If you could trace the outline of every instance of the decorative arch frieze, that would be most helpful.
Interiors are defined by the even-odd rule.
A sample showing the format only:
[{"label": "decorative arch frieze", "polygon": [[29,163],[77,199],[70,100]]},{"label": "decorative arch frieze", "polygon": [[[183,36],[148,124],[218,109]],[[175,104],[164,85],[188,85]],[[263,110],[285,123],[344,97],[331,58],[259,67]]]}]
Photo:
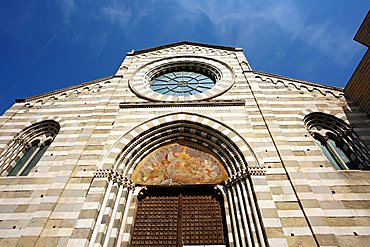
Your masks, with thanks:
[{"label": "decorative arch frieze", "polygon": [[135,57],[140,58],[153,57],[163,55],[172,55],[185,54],[189,54],[204,53],[208,55],[227,56],[233,54],[233,52],[231,51],[224,50],[212,48],[208,48],[199,46],[189,45],[184,44],[184,45],[175,46],[175,47],[166,48],[149,52],[143,53],[135,56]]},{"label": "decorative arch frieze", "polygon": [[88,94],[92,93],[99,92],[102,88],[110,83],[110,79],[103,78],[103,79],[91,81],[91,82],[84,83],[80,86],[74,87],[71,89],[57,90],[57,91],[44,94],[30,98],[20,102],[24,102],[24,108],[28,111],[29,109],[34,107],[39,108],[43,107],[45,105],[49,105],[53,104],[58,101],[65,101],[69,98],[76,97],[82,94]]},{"label": "decorative arch frieze", "polygon": [[135,127],[118,139],[104,157],[95,173],[95,179],[106,179],[107,185],[103,200],[94,227],[91,239],[90,246],[97,244],[104,246],[113,245],[129,244],[135,217],[135,209],[138,204],[138,197],[145,185],[135,184],[132,180],[132,175],[136,166],[150,154],[161,148],[174,143],[185,143],[208,149],[219,159],[226,169],[228,178],[215,185],[222,191],[225,202],[226,223],[228,231],[228,238],[231,245],[240,246],[267,246],[267,241],[257,203],[255,198],[251,176],[256,175],[264,175],[264,169],[248,144],[238,133],[224,124],[211,118],[191,113],[182,112],[169,114],[149,120]]},{"label": "decorative arch frieze", "polygon": [[269,77],[265,77],[260,75],[256,75],[255,78],[265,82],[270,82],[276,85],[282,84],[284,87],[289,88],[290,85],[292,87],[299,91],[306,90],[309,92],[313,92],[316,91],[323,95],[323,96],[327,96],[330,95],[336,97],[334,98],[339,98],[344,97],[344,94],[342,93],[335,93],[331,90],[326,90],[326,89],[304,84],[298,82],[298,83],[289,82],[279,79],[273,79]]}]

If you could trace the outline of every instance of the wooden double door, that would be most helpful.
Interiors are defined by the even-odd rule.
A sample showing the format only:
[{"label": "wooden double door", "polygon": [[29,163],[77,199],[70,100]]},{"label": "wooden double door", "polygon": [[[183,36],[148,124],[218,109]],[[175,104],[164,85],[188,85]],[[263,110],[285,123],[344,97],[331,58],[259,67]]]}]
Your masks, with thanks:
[{"label": "wooden double door", "polygon": [[222,198],[216,192],[212,187],[205,186],[203,187],[189,187],[185,188],[181,187],[155,187],[149,188],[146,194],[140,199],[135,219],[133,234],[131,241],[131,246],[135,247],[168,246],[207,245],[226,245],[226,239]]}]

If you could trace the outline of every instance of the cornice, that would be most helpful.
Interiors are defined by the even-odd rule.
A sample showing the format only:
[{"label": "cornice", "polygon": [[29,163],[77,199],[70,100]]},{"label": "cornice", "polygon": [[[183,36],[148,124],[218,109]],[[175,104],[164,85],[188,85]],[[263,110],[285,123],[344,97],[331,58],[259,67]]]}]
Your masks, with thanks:
[{"label": "cornice", "polygon": [[105,77],[93,80],[68,87],[48,92],[33,96],[25,98],[20,98],[15,100],[17,104],[18,103],[22,103],[40,99],[43,98],[48,97],[65,92],[71,90],[86,86],[97,83],[107,80],[111,79],[115,76],[109,76]]},{"label": "cornice", "polygon": [[308,85],[314,87],[318,87],[326,89],[333,90],[341,92],[345,91],[344,90],[343,88],[332,86],[322,84],[314,82],[311,82],[294,78],[289,77],[271,73],[259,71],[250,71],[252,72],[256,74],[257,74],[268,77],[274,77],[283,80],[287,80],[299,83]]},{"label": "cornice", "polygon": [[223,106],[221,107],[230,106],[244,106],[245,104],[245,100],[211,100],[209,101],[181,101],[159,102],[123,102],[119,104],[119,105],[121,109],[134,108],[155,108],[176,107],[208,107]]}]

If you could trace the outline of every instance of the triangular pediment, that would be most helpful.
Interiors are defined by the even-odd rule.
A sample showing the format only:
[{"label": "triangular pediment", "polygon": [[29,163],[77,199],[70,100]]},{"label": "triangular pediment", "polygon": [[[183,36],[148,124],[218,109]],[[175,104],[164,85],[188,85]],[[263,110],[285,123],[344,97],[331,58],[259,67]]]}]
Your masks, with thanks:
[{"label": "triangular pediment", "polygon": [[179,41],[181,42],[169,43],[171,44],[162,45],[150,48],[134,51],[128,54],[135,55],[139,55],[145,53],[162,50],[170,48],[180,47],[186,45],[184,46],[202,47],[206,48],[222,50],[229,51],[238,51],[242,50],[241,48],[229,46],[215,45],[202,43],[186,41]]}]

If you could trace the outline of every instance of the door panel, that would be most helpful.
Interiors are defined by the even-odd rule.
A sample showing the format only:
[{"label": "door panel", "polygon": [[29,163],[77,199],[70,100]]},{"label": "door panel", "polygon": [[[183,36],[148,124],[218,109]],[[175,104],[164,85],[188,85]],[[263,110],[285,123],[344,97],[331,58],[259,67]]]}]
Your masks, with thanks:
[{"label": "door panel", "polygon": [[131,242],[131,246],[176,246],[177,241],[178,209],[178,196],[148,196],[140,202],[137,212],[134,229],[134,234]]},{"label": "door panel", "polygon": [[187,245],[196,244],[224,244],[224,238],[221,209],[219,202],[211,195],[193,196],[185,195],[181,197],[182,201],[182,239],[183,243]]},{"label": "door panel", "polygon": [[172,188],[170,189],[163,188],[159,189],[149,190],[147,194],[139,203],[135,220],[133,235],[131,241],[131,246],[149,247],[154,246],[172,246],[195,245],[199,244],[208,245],[225,245],[224,234],[224,229],[221,205],[220,200],[216,199],[213,189],[205,188],[192,188],[187,190],[183,188],[177,190]]}]

